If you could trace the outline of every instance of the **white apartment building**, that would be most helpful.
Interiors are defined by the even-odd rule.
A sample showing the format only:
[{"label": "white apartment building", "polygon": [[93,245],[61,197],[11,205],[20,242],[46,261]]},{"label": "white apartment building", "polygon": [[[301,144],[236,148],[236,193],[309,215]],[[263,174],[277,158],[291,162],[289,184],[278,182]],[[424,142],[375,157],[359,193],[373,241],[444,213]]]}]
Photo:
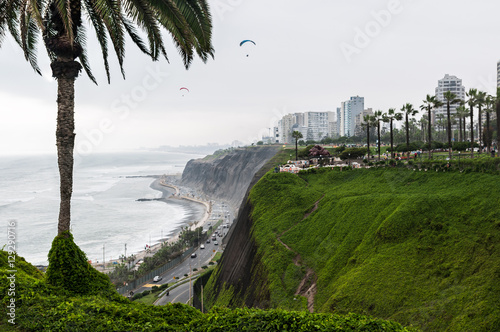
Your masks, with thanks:
[{"label": "white apartment building", "polygon": [[[438,80],[438,87],[436,87],[435,92],[436,97],[439,101],[443,102],[443,106],[440,107],[434,110],[434,113],[432,119],[432,124],[435,124],[436,122],[437,115],[442,114],[446,119],[447,111],[446,101],[443,95],[446,91],[450,91],[456,95],[458,99],[465,100],[465,88],[462,84],[462,80],[454,76],[446,74],[443,79]],[[456,110],[459,104],[452,104],[450,107],[450,112],[452,115],[456,113]]]},{"label": "white apartment building", "polygon": [[497,87],[500,87],[500,61],[498,61],[497,64]]},{"label": "white apartment building", "polygon": [[345,136],[350,137],[355,136],[355,131],[356,127],[355,120],[356,116],[363,112],[364,108],[364,97],[355,96],[350,98],[350,100],[341,103],[340,114],[340,136]]},{"label": "white apartment building", "polygon": [[292,131],[299,131],[303,136],[303,140],[313,140],[318,141],[322,139],[322,138],[331,134],[330,124],[335,121],[335,116],[334,112],[306,112],[302,113],[297,113],[285,115],[278,123],[278,136],[281,143],[290,144],[295,142],[292,136]]}]

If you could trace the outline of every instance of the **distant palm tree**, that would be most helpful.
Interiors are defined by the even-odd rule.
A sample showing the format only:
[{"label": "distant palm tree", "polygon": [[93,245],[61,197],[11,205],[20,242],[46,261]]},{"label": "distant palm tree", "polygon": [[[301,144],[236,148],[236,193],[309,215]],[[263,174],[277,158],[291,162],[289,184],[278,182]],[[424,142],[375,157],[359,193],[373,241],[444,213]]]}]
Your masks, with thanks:
[{"label": "distant palm tree", "polygon": [[375,111],[372,120],[376,123],[377,129],[377,135],[378,143],[377,141],[378,153],[378,161],[380,161],[381,149],[381,141],[380,128],[380,124],[383,120],[383,114],[381,110],[376,110],[378,111]]},{"label": "distant palm tree", "polygon": [[292,136],[295,140],[296,159],[296,162],[298,159],[298,139],[303,138],[303,136],[301,132],[297,131],[293,131]]},{"label": "distant palm tree", "polygon": [[370,157],[370,127],[373,121],[373,116],[368,114],[367,114],[363,116],[363,121],[364,121],[363,125],[366,127],[367,133],[367,159],[369,163]]},{"label": "distant palm tree", "polygon": [[477,89],[470,88],[466,95],[468,98],[467,103],[470,108],[470,120],[471,146],[471,158],[473,158],[474,148],[474,131],[473,126],[474,128],[473,113],[473,107],[476,105]]},{"label": "distant palm tree", "polygon": [[56,137],[60,180],[60,194],[61,198],[58,227],[58,235],[70,230],[70,206],[73,183],[74,117],[74,83],[82,68],[93,82],[96,83],[87,60],[86,35],[83,21],[89,22],[95,33],[102,52],[106,74],[109,82],[108,43],[110,39],[116,54],[121,71],[124,77],[123,62],[125,55],[125,40],[128,35],[141,51],[155,60],[167,55],[161,28],[165,29],[173,38],[174,43],[181,55],[187,69],[194,58],[195,52],[204,62],[214,54],[211,39],[212,23],[207,0],[140,1],[126,0],[117,1],[90,0],[40,0],[36,1],[2,0],[0,4],[0,44],[4,34],[8,31],[23,50],[26,59],[37,73],[41,73],[37,63],[37,42],[41,36],[51,62],[52,76],[57,80],[58,88],[57,102],[58,108]]},{"label": "distant palm tree", "polygon": [[451,104],[461,103],[459,102],[462,101],[456,97],[458,96],[450,91],[447,91],[443,93],[443,97],[444,97],[446,101],[447,113],[447,126],[448,146],[449,158],[451,161],[452,155],[452,140],[451,121],[451,116],[450,112]]},{"label": "distant palm tree", "polygon": [[428,124],[428,143],[429,145],[428,156],[430,160],[432,157],[432,123],[431,125],[432,113],[431,115],[432,110],[441,106],[442,102],[437,99],[436,96],[432,96],[428,94],[425,100],[423,100],[423,104],[420,106],[421,110],[427,110]]},{"label": "distant palm tree", "polygon": [[393,135],[393,122],[394,120],[399,121],[401,121],[403,117],[402,113],[398,112],[393,108],[392,108],[388,110],[388,111],[384,116],[384,122],[389,122],[390,126],[390,137],[391,155],[391,159],[394,159],[394,153],[393,140],[394,142]]},{"label": "distant palm tree", "polygon": [[409,129],[409,117],[411,116],[415,116],[418,112],[417,110],[413,109],[413,105],[409,103],[406,103],[401,109],[405,117],[406,135],[407,155],[407,159],[409,159],[410,148]]},{"label": "distant palm tree", "polygon": [[478,108],[478,126],[479,146],[480,146],[479,150],[479,154],[481,154],[483,145],[482,142],[482,123],[481,125],[482,119],[482,107],[485,106],[487,93],[483,91],[477,91],[476,100],[476,105]]},{"label": "distant palm tree", "polygon": [[496,99],[494,96],[488,95],[487,96],[485,100],[486,107],[487,108],[483,110],[486,112],[486,126],[485,143],[487,147],[487,150],[488,156],[491,152],[491,143],[490,122],[490,113],[495,112],[494,108],[496,103]]},{"label": "distant palm tree", "polygon": [[470,111],[465,107],[465,102],[461,101],[460,105],[456,110],[456,114],[459,120],[459,141],[462,142],[465,140],[466,134],[466,117],[469,116]]}]

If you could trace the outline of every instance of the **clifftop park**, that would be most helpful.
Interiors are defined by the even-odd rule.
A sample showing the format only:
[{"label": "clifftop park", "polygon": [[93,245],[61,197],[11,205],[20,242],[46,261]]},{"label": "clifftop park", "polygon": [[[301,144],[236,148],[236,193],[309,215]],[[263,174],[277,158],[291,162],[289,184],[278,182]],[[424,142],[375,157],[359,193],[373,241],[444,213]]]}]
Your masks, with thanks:
[{"label": "clifftop park", "polygon": [[[294,150],[275,146],[251,147],[220,151],[211,156],[188,162],[179,184],[194,189],[210,198],[228,202],[237,214],[224,241],[224,251],[217,264],[203,271],[194,283],[191,305],[177,303],[158,306],[143,304],[118,294],[107,276],[90,268],[83,253],[64,258],[72,263],[74,274],[65,277],[41,272],[18,256],[14,290],[17,294],[15,306],[16,325],[9,325],[9,291],[13,289],[8,266],[9,252],[1,251],[0,287],[5,314],[1,317],[0,329],[16,331],[432,331],[500,331],[500,214],[499,159],[461,161],[461,165],[436,160],[418,163],[378,163],[369,168],[354,168],[351,162],[333,167],[303,167],[295,172],[280,172]],[[58,246],[58,255],[80,251],[69,238]]]}]

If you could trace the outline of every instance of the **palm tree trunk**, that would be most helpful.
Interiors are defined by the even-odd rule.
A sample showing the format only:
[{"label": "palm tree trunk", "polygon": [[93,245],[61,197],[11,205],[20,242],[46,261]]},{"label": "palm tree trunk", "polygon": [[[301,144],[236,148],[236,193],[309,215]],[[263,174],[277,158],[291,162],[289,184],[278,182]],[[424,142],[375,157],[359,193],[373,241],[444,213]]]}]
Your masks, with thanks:
[{"label": "palm tree trunk", "polygon": [[478,126],[479,144],[479,154],[481,154],[482,146],[482,137],[481,118],[481,113],[482,113],[481,109],[481,105],[479,105],[478,108]]},{"label": "palm tree trunk", "polygon": [[368,121],[367,123],[367,156],[368,160],[367,158],[368,164],[370,161],[370,130],[369,132],[370,126]]},{"label": "palm tree trunk", "polygon": [[500,100],[498,97],[500,97],[499,92],[500,94],[500,89],[497,88],[497,93],[496,105],[496,110],[497,134],[497,138],[496,142],[497,146],[496,145],[497,155],[500,155],[499,149],[500,149],[500,106]]},{"label": "palm tree trunk", "polygon": [[390,121],[390,136],[391,152],[391,159],[394,159],[393,144],[393,118],[391,118]]},{"label": "palm tree trunk", "polygon": [[447,105],[447,119],[448,143],[449,159],[451,163],[452,154],[451,131],[451,120],[450,107],[450,103],[448,100]]},{"label": "palm tree trunk", "polygon": [[490,138],[490,130],[489,132],[490,126],[490,115],[489,110],[486,114],[486,137],[485,142],[487,146],[487,152],[489,156],[491,152],[490,147],[491,143]]},{"label": "palm tree trunk", "polygon": [[296,162],[298,159],[298,138],[295,138],[296,142],[295,143],[296,157]]},{"label": "palm tree trunk", "polygon": [[470,109],[470,121],[471,127],[470,125],[471,143],[471,158],[473,158],[474,146],[474,137],[473,120],[473,107],[471,104]]},{"label": "palm tree trunk", "polygon": [[377,129],[378,145],[378,160],[380,163],[380,147],[381,143],[380,138],[380,120],[378,120],[377,123]]},{"label": "palm tree trunk", "polygon": [[432,128],[431,121],[431,110],[429,107],[428,114],[428,136],[429,152],[428,150],[429,159],[432,159],[432,139],[431,126]]},{"label": "palm tree trunk", "polygon": [[407,153],[407,161],[409,158],[409,126],[408,113],[406,113],[406,119],[405,117],[406,127],[406,137]]},{"label": "palm tree trunk", "polygon": [[73,155],[75,134],[74,133],[74,78],[58,78],[58,97],[57,101],[58,105],[57,128],[56,133],[58,160],[60,179],[60,206],[58,228],[58,235],[66,231],[70,231],[70,209],[73,181]]},{"label": "palm tree trunk", "polygon": [[459,142],[462,142],[462,119],[459,115]]}]

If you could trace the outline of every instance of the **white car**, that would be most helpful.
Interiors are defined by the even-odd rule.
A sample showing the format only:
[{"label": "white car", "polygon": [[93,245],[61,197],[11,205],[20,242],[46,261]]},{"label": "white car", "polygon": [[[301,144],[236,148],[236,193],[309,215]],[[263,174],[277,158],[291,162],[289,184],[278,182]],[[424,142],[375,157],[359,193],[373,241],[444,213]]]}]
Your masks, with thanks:
[{"label": "white car", "polygon": [[200,249],[205,249],[205,248],[204,244],[201,244],[200,247]]},{"label": "white car", "polygon": [[156,276],[153,278],[153,282],[157,282],[163,279],[162,278],[161,276]]}]

